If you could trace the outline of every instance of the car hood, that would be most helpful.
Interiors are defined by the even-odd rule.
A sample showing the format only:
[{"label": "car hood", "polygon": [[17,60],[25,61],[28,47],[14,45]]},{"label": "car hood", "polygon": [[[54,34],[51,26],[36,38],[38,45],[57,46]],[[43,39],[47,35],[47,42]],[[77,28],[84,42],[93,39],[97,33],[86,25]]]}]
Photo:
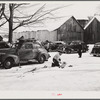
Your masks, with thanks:
[{"label": "car hood", "polygon": [[5,54],[8,53],[6,54],[11,54],[15,53],[16,49],[12,48],[2,48],[4,49],[0,49],[0,54]]}]

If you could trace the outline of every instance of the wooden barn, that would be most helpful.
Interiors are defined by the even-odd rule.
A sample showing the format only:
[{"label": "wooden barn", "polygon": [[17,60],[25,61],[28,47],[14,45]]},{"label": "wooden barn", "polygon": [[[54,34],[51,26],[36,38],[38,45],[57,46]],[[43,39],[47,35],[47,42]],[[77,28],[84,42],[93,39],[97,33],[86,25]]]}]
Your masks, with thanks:
[{"label": "wooden barn", "polygon": [[67,20],[66,21],[66,22],[60,26],[57,30],[58,36],[58,40],[68,41],[79,40],[83,40],[84,32],[84,30],[77,20],[72,16]]},{"label": "wooden barn", "polygon": [[[16,41],[19,37],[24,36],[26,38],[35,38],[41,41],[49,40],[50,41],[54,41],[61,40],[66,41],[79,40],[83,40],[83,37],[84,31],[82,27],[78,22],[73,16],[67,16],[69,17],[65,17],[60,19],[51,20],[53,21],[50,20],[49,24],[48,22],[47,24],[49,28],[48,29],[50,30],[45,30],[29,31],[25,31],[16,33],[16,31],[13,35],[13,41]],[[33,28],[32,30],[34,30]]]},{"label": "wooden barn", "polygon": [[77,20],[83,28],[85,27],[89,20],[87,19],[77,19]]},{"label": "wooden barn", "polygon": [[100,24],[99,20],[95,17],[93,17],[87,24],[84,28],[84,41],[87,43],[93,43],[100,42]]}]

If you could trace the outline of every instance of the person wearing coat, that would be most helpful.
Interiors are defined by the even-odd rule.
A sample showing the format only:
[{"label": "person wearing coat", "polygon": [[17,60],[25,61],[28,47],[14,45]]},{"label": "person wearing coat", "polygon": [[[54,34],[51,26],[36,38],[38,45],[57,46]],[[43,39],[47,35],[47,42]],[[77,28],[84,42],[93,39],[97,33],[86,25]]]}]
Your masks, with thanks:
[{"label": "person wearing coat", "polygon": [[78,53],[80,59],[82,56],[82,47],[81,42],[78,46]]},{"label": "person wearing coat", "polygon": [[58,52],[53,58],[52,68],[53,67],[55,67],[56,66],[60,68],[61,61],[61,57],[59,57],[63,54],[61,53],[63,52],[59,51]]}]

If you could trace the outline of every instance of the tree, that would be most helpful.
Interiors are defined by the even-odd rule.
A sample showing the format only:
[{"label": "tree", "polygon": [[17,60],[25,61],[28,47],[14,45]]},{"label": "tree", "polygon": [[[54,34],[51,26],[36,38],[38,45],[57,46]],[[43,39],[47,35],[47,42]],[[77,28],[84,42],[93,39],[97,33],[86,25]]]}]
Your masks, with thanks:
[{"label": "tree", "polygon": [[[31,4],[25,3],[18,4],[14,3],[10,3],[7,5],[8,4],[3,4],[3,6],[4,12],[3,10],[2,14],[8,23],[9,31],[9,38],[8,42],[12,43],[13,31],[22,26],[28,25],[31,24],[41,23],[42,21],[48,18],[54,18],[53,14],[52,13],[52,12],[62,8],[67,6],[64,6],[63,6],[55,8],[44,10],[46,4],[44,4],[41,6],[36,10],[34,11],[36,12],[29,14],[31,15],[26,15],[22,14],[21,16],[17,15],[19,16],[15,15],[15,11],[20,12],[18,13],[22,13],[20,11],[21,7],[26,7],[30,5]],[[8,5],[8,9],[6,12],[5,10]],[[33,4],[33,7],[37,5],[39,4],[35,4],[34,6]],[[9,10],[9,15],[8,13]],[[68,6],[70,5],[66,5]]]},{"label": "tree", "polygon": [[5,4],[0,4],[0,20],[2,20],[4,21],[1,21],[0,26],[0,27],[4,25],[7,21],[4,19],[3,15],[5,8]]}]

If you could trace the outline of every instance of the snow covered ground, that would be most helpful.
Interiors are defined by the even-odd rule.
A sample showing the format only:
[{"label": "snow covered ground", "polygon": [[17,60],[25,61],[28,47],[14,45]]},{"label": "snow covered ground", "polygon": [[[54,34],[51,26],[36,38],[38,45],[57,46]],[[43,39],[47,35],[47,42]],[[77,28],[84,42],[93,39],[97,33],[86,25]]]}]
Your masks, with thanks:
[{"label": "snow covered ground", "polygon": [[[67,64],[65,68],[62,69],[57,67],[50,67],[52,62],[52,58],[56,52],[50,52],[51,58],[43,64],[35,64],[25,65],[14,67],[10,69],[4,70],[6,69],[0,69],[0,91],[68,91],[66,92],[75,91],[100,91],[100,57],[93,57],[90,53],[93,46],[94,45],[90,45],[89,47],[89,51],[85,53],[83,53],[82,58],[78,58],[78,54],[64,54],[61,56],[62,60],[62,61],[66,61]],[[68,67],[69,64],[73,65],[73,67]],[[43,68],[46,64],[47,68]]]}]

